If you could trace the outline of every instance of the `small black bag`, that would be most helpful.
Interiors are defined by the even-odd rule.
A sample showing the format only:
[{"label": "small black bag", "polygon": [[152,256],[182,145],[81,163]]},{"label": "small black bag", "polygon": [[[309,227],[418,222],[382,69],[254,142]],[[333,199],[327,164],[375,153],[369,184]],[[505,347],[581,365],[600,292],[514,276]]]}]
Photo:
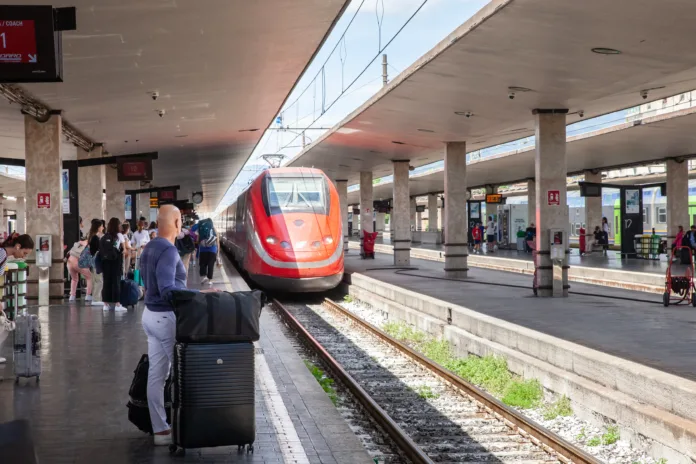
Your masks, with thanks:
[{"label": "small black bag", "polygon": [[[151,434],[153,433],[147,398],[147,388],[149,364],[149,359],[147,354],[143,354],[134,372],[134,377],[129,392],[130,400],[127,405],[128,409],[128,420],[142,431]],[[165,408],[168,422],[170,423],[172,402],[171,397],[171,374],[165,382],[164,396]]]},{"label": "small black bag", "polygon": [[172,303],[174,307],[176,316],[176,341],[183,343],[217,343],[250,342],[259,340],[260,336],[259,320],[263,306],[266,302],[266,295],[259,290],[230,293],[226,292],[214,293],[199,293],[182,290],[174,290],[172,294]]},{"label": "small black bag", "polygon": [[193,239],[190,235],[186,235],[181,239],[175,239],[175,245],[177,249],[180,256],[184,256],[195,251],[195,243]]}]

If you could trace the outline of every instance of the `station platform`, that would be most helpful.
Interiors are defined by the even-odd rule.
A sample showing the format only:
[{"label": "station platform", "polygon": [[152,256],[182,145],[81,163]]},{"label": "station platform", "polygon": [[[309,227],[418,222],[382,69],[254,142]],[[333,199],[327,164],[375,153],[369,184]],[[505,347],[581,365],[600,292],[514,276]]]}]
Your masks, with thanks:
[{"label": "station platform", "polygon": [[[1,354],[9,360],[0,370],[6,379],[0,383],[0,423],[21,418],[30,420],[39,461],[52,464],[65,463],[106,464],[180,462],[232,463],[289,463],[362,464],[373,461],[304,364],[302,360],[282,331],[282,324],[271,311],[264,310],[261,323],[262,335],[257,345],[256,364],[256,438],[254,454],[238,454],[236,446],[187,451],[186,458],[172,458],[166,447],[153,447],[151,436],[144,434],[128,421],[126,404],[134,370],[142,354],[147,352],[146,338],[141,325],[142,301],[135,309],[124,312],[104,311],[99,306],[86,306],[82,303],[35,308],[31,311],[39,314],[42,324],[42,372],[40,384],[33,379],[21,379],[16,385],[12,372],[12,352],[10,344],[6,342]],[[245,290],[247,285],[225,258],[224,268],[215,270],[214,284],[227,291]],[[198,268],[192,266],[189,273],[189,287],[199,288]]]},{"label": "station platform", "polygon": [[[571,249],[569,260],[569,279],[572,281],[654,293],[663,293],[665,276],[669,264],[666,255],[661,255],[657,260],[639,259],[622,259],[618,251],[596,252],[581,257],[577,249]],[[500,249],[492,253],[474,254],[471,248],[468,263],[470,267],[484,268],[529,274],[533,274],[533,255],[523,251]],[[444,262],[444,245],[412,244],[411,253],[412,258]],[[379,238],[376,243],[376,252],[392,253],[392,246],[388,238]],[[350,249],[359,250],[359,239],[351,237],[349,244]],[[684,267],[675,263],[672,270],[678,273],[683,273]]]},{"label": "station platform", "polygon": [[[411,269],[401,270],[393,268],[393,256],[377,252],[375,259],[361,259],[356,251],[351,250],[345,258],[346,273],[350,275],[355,273],[451,304],[458,305],[486,316],[491,316],[515,325],[523,327],[687,379],[696,381],[696,366],[693,361],[696,357],[696,309],[689,305],[663,307],[660,296],[641,292],[572,282],[569,298],[539,298],[533,296],[531,277],[517,273],[470,267],[468,280],[447,280],[441,264],[431,260],[411,258]],[[413,307],[426,303],[414,302]]]}]

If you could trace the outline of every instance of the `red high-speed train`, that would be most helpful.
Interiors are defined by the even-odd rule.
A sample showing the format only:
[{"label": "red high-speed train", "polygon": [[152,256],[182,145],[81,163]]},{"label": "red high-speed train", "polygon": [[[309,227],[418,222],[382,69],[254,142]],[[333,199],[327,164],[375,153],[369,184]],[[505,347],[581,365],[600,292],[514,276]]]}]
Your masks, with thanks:
[{"label": "red high-speed train", "polygon": [[338,195],[334,185],[321,170],[305,168],[274,168],[265,171],[239,196],[237,200],[216,218],[216,227],[220,234],[222,246],[233,255],[239,266],[247,272],[252,280],[265,289],[292,292],[316,292],[335,288],[342,279],[344,271],[343,244],[341,214]]}]

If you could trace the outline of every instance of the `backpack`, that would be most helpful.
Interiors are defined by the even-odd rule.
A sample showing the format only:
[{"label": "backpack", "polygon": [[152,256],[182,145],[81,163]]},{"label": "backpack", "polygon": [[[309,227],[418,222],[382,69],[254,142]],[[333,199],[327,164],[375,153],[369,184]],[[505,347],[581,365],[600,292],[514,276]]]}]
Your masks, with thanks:
[{"label": "backpack", "polygon": [[82,251],[78,259],[78,267],[81,269],[90,269],[93,265],[93,258],[90,252],[89,247],[85,247]]},{"label": "backpack", "polygon": [[190,235],[186,235],[181,239],[176,238],[175,244],[180,256],[184,256],[195,251],[195,244],[193,239]]},{"label": "backpack", "polygon": [[105,234],[100,240],[100,246],[99,251],[102,261],[113,261],[117,260],[119,255],[119,251],[116,245],[118,242],[118,238],[110,234]]},{"label": "backpack", "polygon": [[200,220],[198,229],[199,237],[199,242],[202,246],[207,247],[213,247],[216,243],[216,238],[214,230],[213,225],[212,219],[205,219],[201,221]]},{"label": "backpack", "polygon": [[[127,405],[128,409],[128,419],[142,431],[149,434],[153,433],[147,400],[147,383],[149,367],[149,359],[147,354],[143,354],[134,372],[134,377],[129,390],[129,394],[130,400]],[[172,403],[171,396],[171,373],[165,382],[164,391],[164,402],[167,420],[170,421],[170,417]]]}]

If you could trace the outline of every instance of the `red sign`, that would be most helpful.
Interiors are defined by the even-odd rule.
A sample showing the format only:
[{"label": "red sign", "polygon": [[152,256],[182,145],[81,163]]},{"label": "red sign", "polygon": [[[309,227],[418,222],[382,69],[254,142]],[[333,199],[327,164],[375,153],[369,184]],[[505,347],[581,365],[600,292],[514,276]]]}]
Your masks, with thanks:
[{"label": "red sign", "polygon": [[175,192],[172,190],[164,190],[159,192],[159,199],[160,201],[165,200],[175,200]]},{"label": "red sign", "polygon": [[51,206],[51,197],[50,193],[38,193],[37,196],[37,207],[40,208],[50,208]]},{"label": "red sign", "polygon": [[0,20],[0,63],[37,63],[37,50],[35,28],[34,20]]},{"label": "red sign", "polygon": [[152,159],[124,159],[122,158],[117,160],[118,174],[118,178],[119,182],[136,180],[151,181],[152,179]]},{"label": "red sign", "polygon": [[548,206],[560,206],[560,191],[558,190],[550,190],[547,192],[547,196]]}]

